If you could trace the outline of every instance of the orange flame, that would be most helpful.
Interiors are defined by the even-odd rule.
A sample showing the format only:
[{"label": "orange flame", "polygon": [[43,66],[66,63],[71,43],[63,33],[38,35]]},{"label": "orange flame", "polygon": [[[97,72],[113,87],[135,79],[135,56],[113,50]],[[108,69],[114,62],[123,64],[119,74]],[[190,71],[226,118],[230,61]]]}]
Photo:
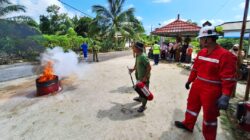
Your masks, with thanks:
[{"label": "orange flame", "polygon": [[38,81],[40,82],[44,82],[54,79],[55,77],[53,70],[52,62],[50,61],[49,60],[43,71],[43,74],[39,77]]}]

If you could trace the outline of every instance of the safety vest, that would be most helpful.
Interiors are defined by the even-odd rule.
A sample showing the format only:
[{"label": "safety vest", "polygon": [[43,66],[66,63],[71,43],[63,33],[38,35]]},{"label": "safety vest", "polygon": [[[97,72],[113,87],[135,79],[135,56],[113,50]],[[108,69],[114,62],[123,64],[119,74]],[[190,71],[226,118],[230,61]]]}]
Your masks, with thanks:
[{"label": "safety vest", "polygon": [[155,55],[156,54],[160,54],[160,45],[156,44],[154,44],[153,49],[153,54]]}]

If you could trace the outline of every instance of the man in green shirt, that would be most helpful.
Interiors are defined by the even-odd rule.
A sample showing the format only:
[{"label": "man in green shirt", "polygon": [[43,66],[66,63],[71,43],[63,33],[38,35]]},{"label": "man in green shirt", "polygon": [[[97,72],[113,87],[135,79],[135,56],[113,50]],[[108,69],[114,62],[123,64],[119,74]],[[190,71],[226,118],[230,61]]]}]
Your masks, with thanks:
[{"label": "man in green shirt", "polygon": [[[133,69],[129,69],[129,71],[131,74],[134,70],[135,72],[136,80],[139,81],[144,82],[148,89],[149,87],[150,74],[151,68],[150,63],[146,55],[143,51],[144,47],[144,44],[140,43],[141,42],[136,42],[133,48],[136,55],[136,61]],[[146,97],[140,96],[133,99],[136,101],[141,102],[142,102],[142,106],[138,109],[138,112],[142,112],[146,109],[147,99]]]}]

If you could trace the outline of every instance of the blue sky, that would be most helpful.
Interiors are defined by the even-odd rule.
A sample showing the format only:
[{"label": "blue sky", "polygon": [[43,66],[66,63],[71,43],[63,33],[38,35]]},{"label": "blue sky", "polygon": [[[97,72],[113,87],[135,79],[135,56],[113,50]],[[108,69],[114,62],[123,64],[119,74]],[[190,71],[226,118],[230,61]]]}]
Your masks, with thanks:
[{"label": "blue sky", "polygon": [[[159,27],[165,25],[169,23],[177,18],[177,14],[179,13],[182,20],[186,20],[190,19],[194,22],[196,22],[200,25],[207,20],[211,21],[214,25],[218,25],[224,22],[233,21],[237,21],[242,20],[243,16],[244,9],[245,3],[244,5],[245,0],[126,0],[124,9],[131,7],[135,7],[135,15],[142,22],[148,34],[150,31],[152,25],[153,29]],[[17,3],[24,4],[27,8],[27,14],[38,20],[40,14],[46,14],[45,10],[47,6],[52,4],[56,4],[60,6],[62,12],[67,12],[71,17],[75,14],[82,16],[83,15],[66,6],[61,4],[58,0],[11,0],[12,2]],[[61,0],[94,17],[96,15],[92,11],[91,7],[94,5],[107,5],[107,0]],[[249,13],[247,17],[250,17]]]}]

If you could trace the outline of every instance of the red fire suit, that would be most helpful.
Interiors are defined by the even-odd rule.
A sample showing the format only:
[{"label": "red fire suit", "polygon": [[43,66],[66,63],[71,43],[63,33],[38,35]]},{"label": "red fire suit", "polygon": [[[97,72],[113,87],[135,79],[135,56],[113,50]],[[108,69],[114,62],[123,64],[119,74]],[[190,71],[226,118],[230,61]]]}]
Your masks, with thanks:
[{"label": "red fire suit", "polygon": [[207,48],[202,49],[198,54],[196,58],[191,72],[188,81],[193,82],[190,91],[188,99],[187,108],[185,115],[185,119],[182,123],[191,130],[193,130],[195,123],[202,105],[203,108],[203,124],[202,129],[203,135],[206,140],[216,140],[217,120],[218,115],[219,117],[219,110],[217,106],[217,101],[222,94],[230,96],[236,84],[236,72],[237,58],[228,51],[221,47],[222,46],[217,45],[215,49],[209,54],[207,54]]}]

